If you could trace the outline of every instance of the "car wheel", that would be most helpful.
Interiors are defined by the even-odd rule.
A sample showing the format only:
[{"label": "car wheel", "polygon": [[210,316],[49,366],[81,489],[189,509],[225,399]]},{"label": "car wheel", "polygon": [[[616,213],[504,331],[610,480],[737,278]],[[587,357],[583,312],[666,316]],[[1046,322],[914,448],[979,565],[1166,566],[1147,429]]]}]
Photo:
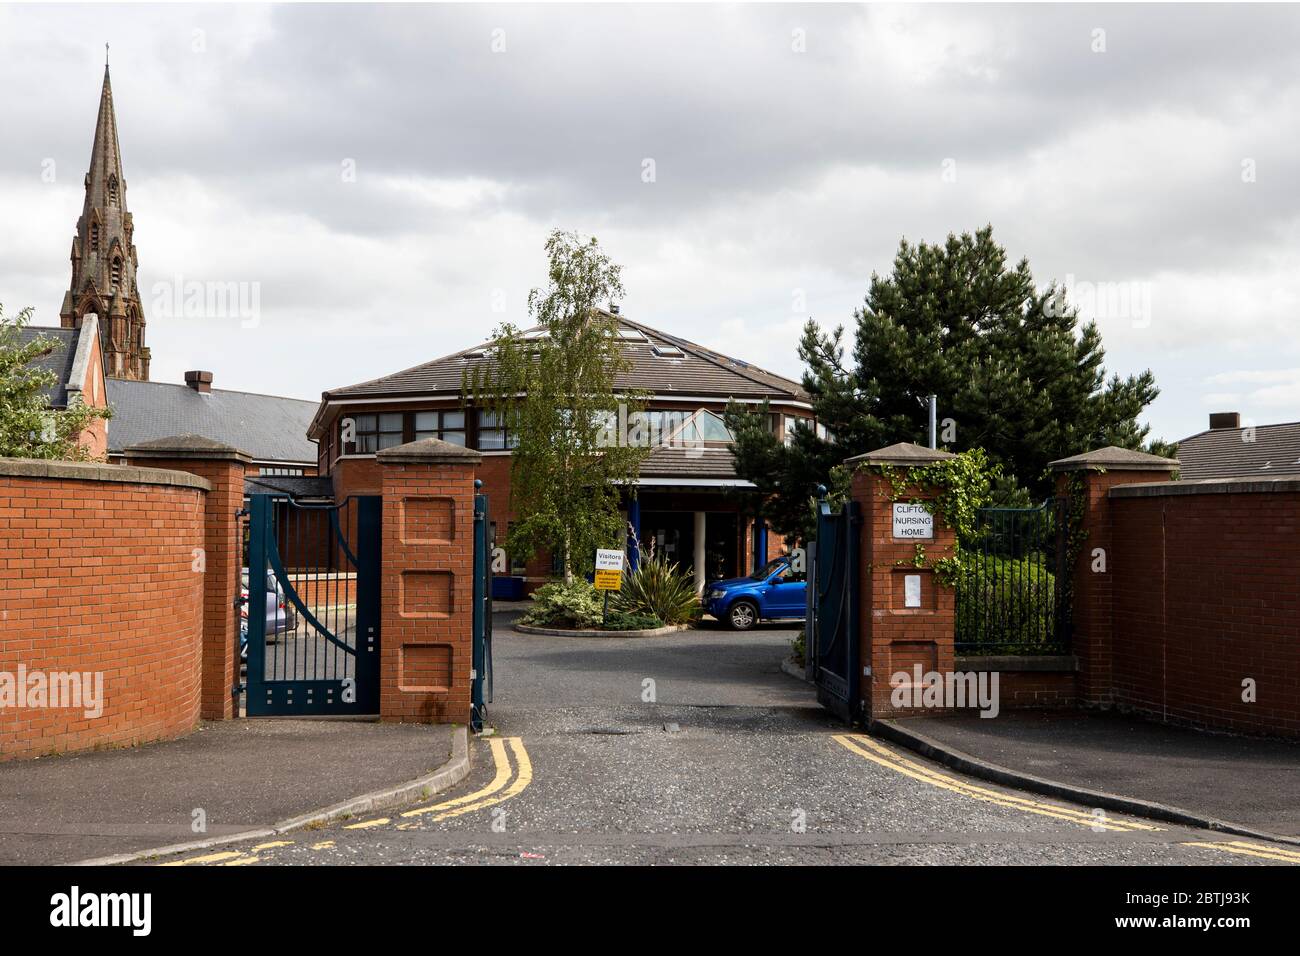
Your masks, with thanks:
[{"label": "car wheel", "polygon": [[758,621],[758,609],[752,602],[742,600],[737,602],[728,610],[726,620],[730,629],[740,631],[752,629]]}]

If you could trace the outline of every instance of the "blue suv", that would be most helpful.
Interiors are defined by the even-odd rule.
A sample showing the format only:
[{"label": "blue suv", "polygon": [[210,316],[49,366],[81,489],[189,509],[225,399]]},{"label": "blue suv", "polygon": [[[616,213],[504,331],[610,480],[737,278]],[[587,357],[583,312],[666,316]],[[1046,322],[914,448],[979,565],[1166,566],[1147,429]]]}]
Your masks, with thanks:
[{"label": "blue suv", "polygon": [[732,630],[749,630],[761,620],[782,619],[804,619],[806,606],[806,582],[804,574],[793,572],[788,556],[769,561],[764,567],[745,577],[715,582],[706,590],[705,610]]}]

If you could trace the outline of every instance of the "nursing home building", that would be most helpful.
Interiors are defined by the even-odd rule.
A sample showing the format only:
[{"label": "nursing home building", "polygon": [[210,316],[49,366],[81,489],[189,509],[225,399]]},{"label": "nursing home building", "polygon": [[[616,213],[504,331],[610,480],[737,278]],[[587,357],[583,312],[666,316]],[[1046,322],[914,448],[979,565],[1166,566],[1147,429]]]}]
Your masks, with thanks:
[{"label": "nursing home building", "polygon": [[[814,425],[809,397],[798,383],[620,316],[615,308],[621,350],[630,367],[616,378],[615,388],[645,396],[645,429],[659,436],[623,501],[625,515],[643,550],[651,541],[658,552],[695,573],[698,584],[747,573],[781,551],[781,541],[752,515],[752,484],[735,475],[724,413],[729,400],[756,407],[767,401],[775,433],[786,436],[799,422]],[[502,541],[514,514],[509,496],[513,437],[491,411],[478,407],[462,393],[465,376],[486,360],[485,344],[366,382],[326,391],[307,434],[319,448],[318,474],[332,479],[335,501],[353,494],[379,494],[380,474],[375,455],[378,450],[429,437],[476,449],[484,455],[478,473],[489,498],[496,540]],[[510,574],[531,589],[551,577],[555,570],[551,554],[541,554],[525,562],[510,556]]]}]

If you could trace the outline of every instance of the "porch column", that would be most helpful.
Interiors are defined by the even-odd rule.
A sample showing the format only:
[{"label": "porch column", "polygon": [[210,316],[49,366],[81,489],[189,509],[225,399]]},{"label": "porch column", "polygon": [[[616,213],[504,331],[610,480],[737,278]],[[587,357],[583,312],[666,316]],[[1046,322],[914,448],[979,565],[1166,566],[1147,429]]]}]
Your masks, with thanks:
[{"label": "porch column", "polygon": [[706,512],[696,511],[694,515],[694,574],[697,593],[703,594],[706,584],[706,561],[705,557],[706,517]]},{"label": "porch column", "polygon": [[753,541],[753,571],[757,571],[765,565],[767,560],[767,527],[765,521],[762,517],[756,517],[754,522]]}]

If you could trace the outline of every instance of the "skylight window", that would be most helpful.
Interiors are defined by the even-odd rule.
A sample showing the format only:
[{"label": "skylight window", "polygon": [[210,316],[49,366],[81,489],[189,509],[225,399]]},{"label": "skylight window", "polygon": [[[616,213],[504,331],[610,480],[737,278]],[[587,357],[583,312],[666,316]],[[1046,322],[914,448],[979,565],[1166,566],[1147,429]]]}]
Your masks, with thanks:
[{"label": "skylight window", "polygon": [[624,341],[637,342],[645,342],[647,340],[644,334],[638,330],[633,328],[624,326],[618,329],[618,337]]},{"label": "skylight window", "polygon": [[670,358],[681,358],[685,357],[684,351],[676,346],[663,343],[658,343],[653,346],[653,353],[659,357]]}]

